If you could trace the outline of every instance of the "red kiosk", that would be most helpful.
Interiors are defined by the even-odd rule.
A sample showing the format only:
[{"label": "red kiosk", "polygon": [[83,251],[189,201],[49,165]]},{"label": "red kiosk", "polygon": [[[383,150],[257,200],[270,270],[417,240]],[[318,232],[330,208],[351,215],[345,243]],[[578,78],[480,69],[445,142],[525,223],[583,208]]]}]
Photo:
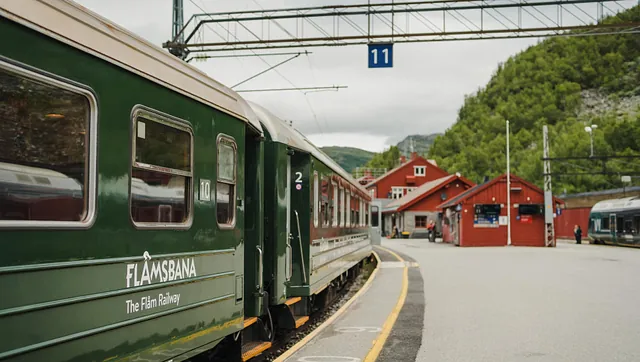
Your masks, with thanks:
[{"label": "red kiosk", "polygon": [[[484,184],[476,186],[438,206],[443,213],[442,224],[443,240],[461,246],[507,246],[507,229],[508,225],[507,210],[507,178],[505,174]],[[516,176],[511,175],[511,244],[517,246],[545,246],[544,192],[536,186]],[[562,201],[554,197],[554,210]]]}]

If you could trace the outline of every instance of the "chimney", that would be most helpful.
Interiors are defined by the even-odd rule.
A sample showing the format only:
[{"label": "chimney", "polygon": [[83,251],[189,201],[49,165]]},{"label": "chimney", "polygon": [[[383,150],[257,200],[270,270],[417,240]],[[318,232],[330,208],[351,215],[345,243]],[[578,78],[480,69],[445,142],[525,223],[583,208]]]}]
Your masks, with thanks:
[{"label": "chimney", "polygon": [[406,162],[406,158],[403,154],[400,158],[400,164],[404,164]]},{"label": "chimney", "polygon": [[411,160],[412,160],[416,159],[418,155],[417,156],[417,152],[412,152],[411,155]]}]

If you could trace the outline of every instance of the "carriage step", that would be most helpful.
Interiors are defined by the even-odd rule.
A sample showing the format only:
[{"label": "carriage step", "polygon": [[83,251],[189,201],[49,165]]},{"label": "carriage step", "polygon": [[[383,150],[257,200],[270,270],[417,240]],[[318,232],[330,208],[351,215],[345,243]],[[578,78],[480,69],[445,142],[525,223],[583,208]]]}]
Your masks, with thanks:
[{"label": "carriage step", "polygon": [[294,297],[290,298],[285,301],[285,305],[290,306],[291,306],[296,303],[302,300],[302,298],[300,297]]},{"label": "carriage step", "polygon": [[245,329],[253,324],[257,322],[258,318],[256,317],[249,317],[244,319],[244,327]]},{"label": "carriage step", "polygon": [[296,329],[300,327],[306,323],[309,319],[309,316],[300,316],[295,319],[295,327]]},{"label": "carriage step", "polygon": [[260,354],[272,346],[272,342],[262,342],[258,341],[256,342],[250,342],[242,346],[242,361],[244,362]]}]

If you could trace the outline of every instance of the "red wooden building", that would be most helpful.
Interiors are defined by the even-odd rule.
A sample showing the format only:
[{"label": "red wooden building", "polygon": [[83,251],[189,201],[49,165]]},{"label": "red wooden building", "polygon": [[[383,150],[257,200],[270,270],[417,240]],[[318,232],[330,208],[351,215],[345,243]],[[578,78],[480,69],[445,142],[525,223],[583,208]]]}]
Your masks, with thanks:
[{"label": "red wooden building", "polygon": [[[391,234],[392,228],[396,225],[400,232],[408,232],[414,237],[424,237],[426,234],[426,228],[429,220],[438,221],[438,206],[445,200],[449,200],[476,185],[474,183],[459,175],[449,175],[425,183],[402,197],[398,199],[394,200],[383,208],[383,215],[386,234]],[[437,224],[437,231],[440,232],[440,226]]]},{"label": "red wooden building", "polygon": [[373,198],[384,199],[398,199],[427,182],[435,180],[449,175],[447,172],[441,169],[431,162],[413,152],[409,161],[402,157],[400,165],[393,169],[366,185],[367,190],[369,190]]},{"label": "red wooden building", "polygon": [[[452,199],[441,204],[437,207],[443,211],[443,240],[461,246],[507,246],[507,178],[505,174],[489,182],[472,188]],[[544,193],[540,188],[512,174],[511,179],[511,235],[512,245],[519,246],[545,246]],[[555,199],[556,206],[560,206],[561,200]]]}]

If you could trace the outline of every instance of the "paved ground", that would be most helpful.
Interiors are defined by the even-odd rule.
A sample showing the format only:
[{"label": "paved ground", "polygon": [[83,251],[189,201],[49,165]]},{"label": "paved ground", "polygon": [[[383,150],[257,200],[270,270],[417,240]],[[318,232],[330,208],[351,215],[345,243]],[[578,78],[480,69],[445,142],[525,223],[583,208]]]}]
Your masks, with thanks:
[{"label": "paved ground", "polygon": [[[389,315],[396,305],[401,292],[405,264],[401,262],[391,254],[379,249],[379,254],[382,261],[377,275],[369,288],[340,316],[300,349],[284,360],[288,362],[356,362],[364,360],[371,349],[375,339],[380,333]],[[418,351],[417,347],[420,343],[420,339],[414,341],[411,360],[414,360]],[[418,331],[422,330],[421,321]]]},{"label": "paved ground", "polygon": [[[640,361],[640,249],[559,243],[557,248],[460,248],[443,244],[431,244],[423,240],[384,240],[383,246],[411,256],[419,263],[424,285],[425,308],[422,341],[416,361],[434,362],[569,361]],[[401,323],[400,317],[391,335],[418,333],[412,323]],[[396,361],[406,361],[399,352]]]}]

